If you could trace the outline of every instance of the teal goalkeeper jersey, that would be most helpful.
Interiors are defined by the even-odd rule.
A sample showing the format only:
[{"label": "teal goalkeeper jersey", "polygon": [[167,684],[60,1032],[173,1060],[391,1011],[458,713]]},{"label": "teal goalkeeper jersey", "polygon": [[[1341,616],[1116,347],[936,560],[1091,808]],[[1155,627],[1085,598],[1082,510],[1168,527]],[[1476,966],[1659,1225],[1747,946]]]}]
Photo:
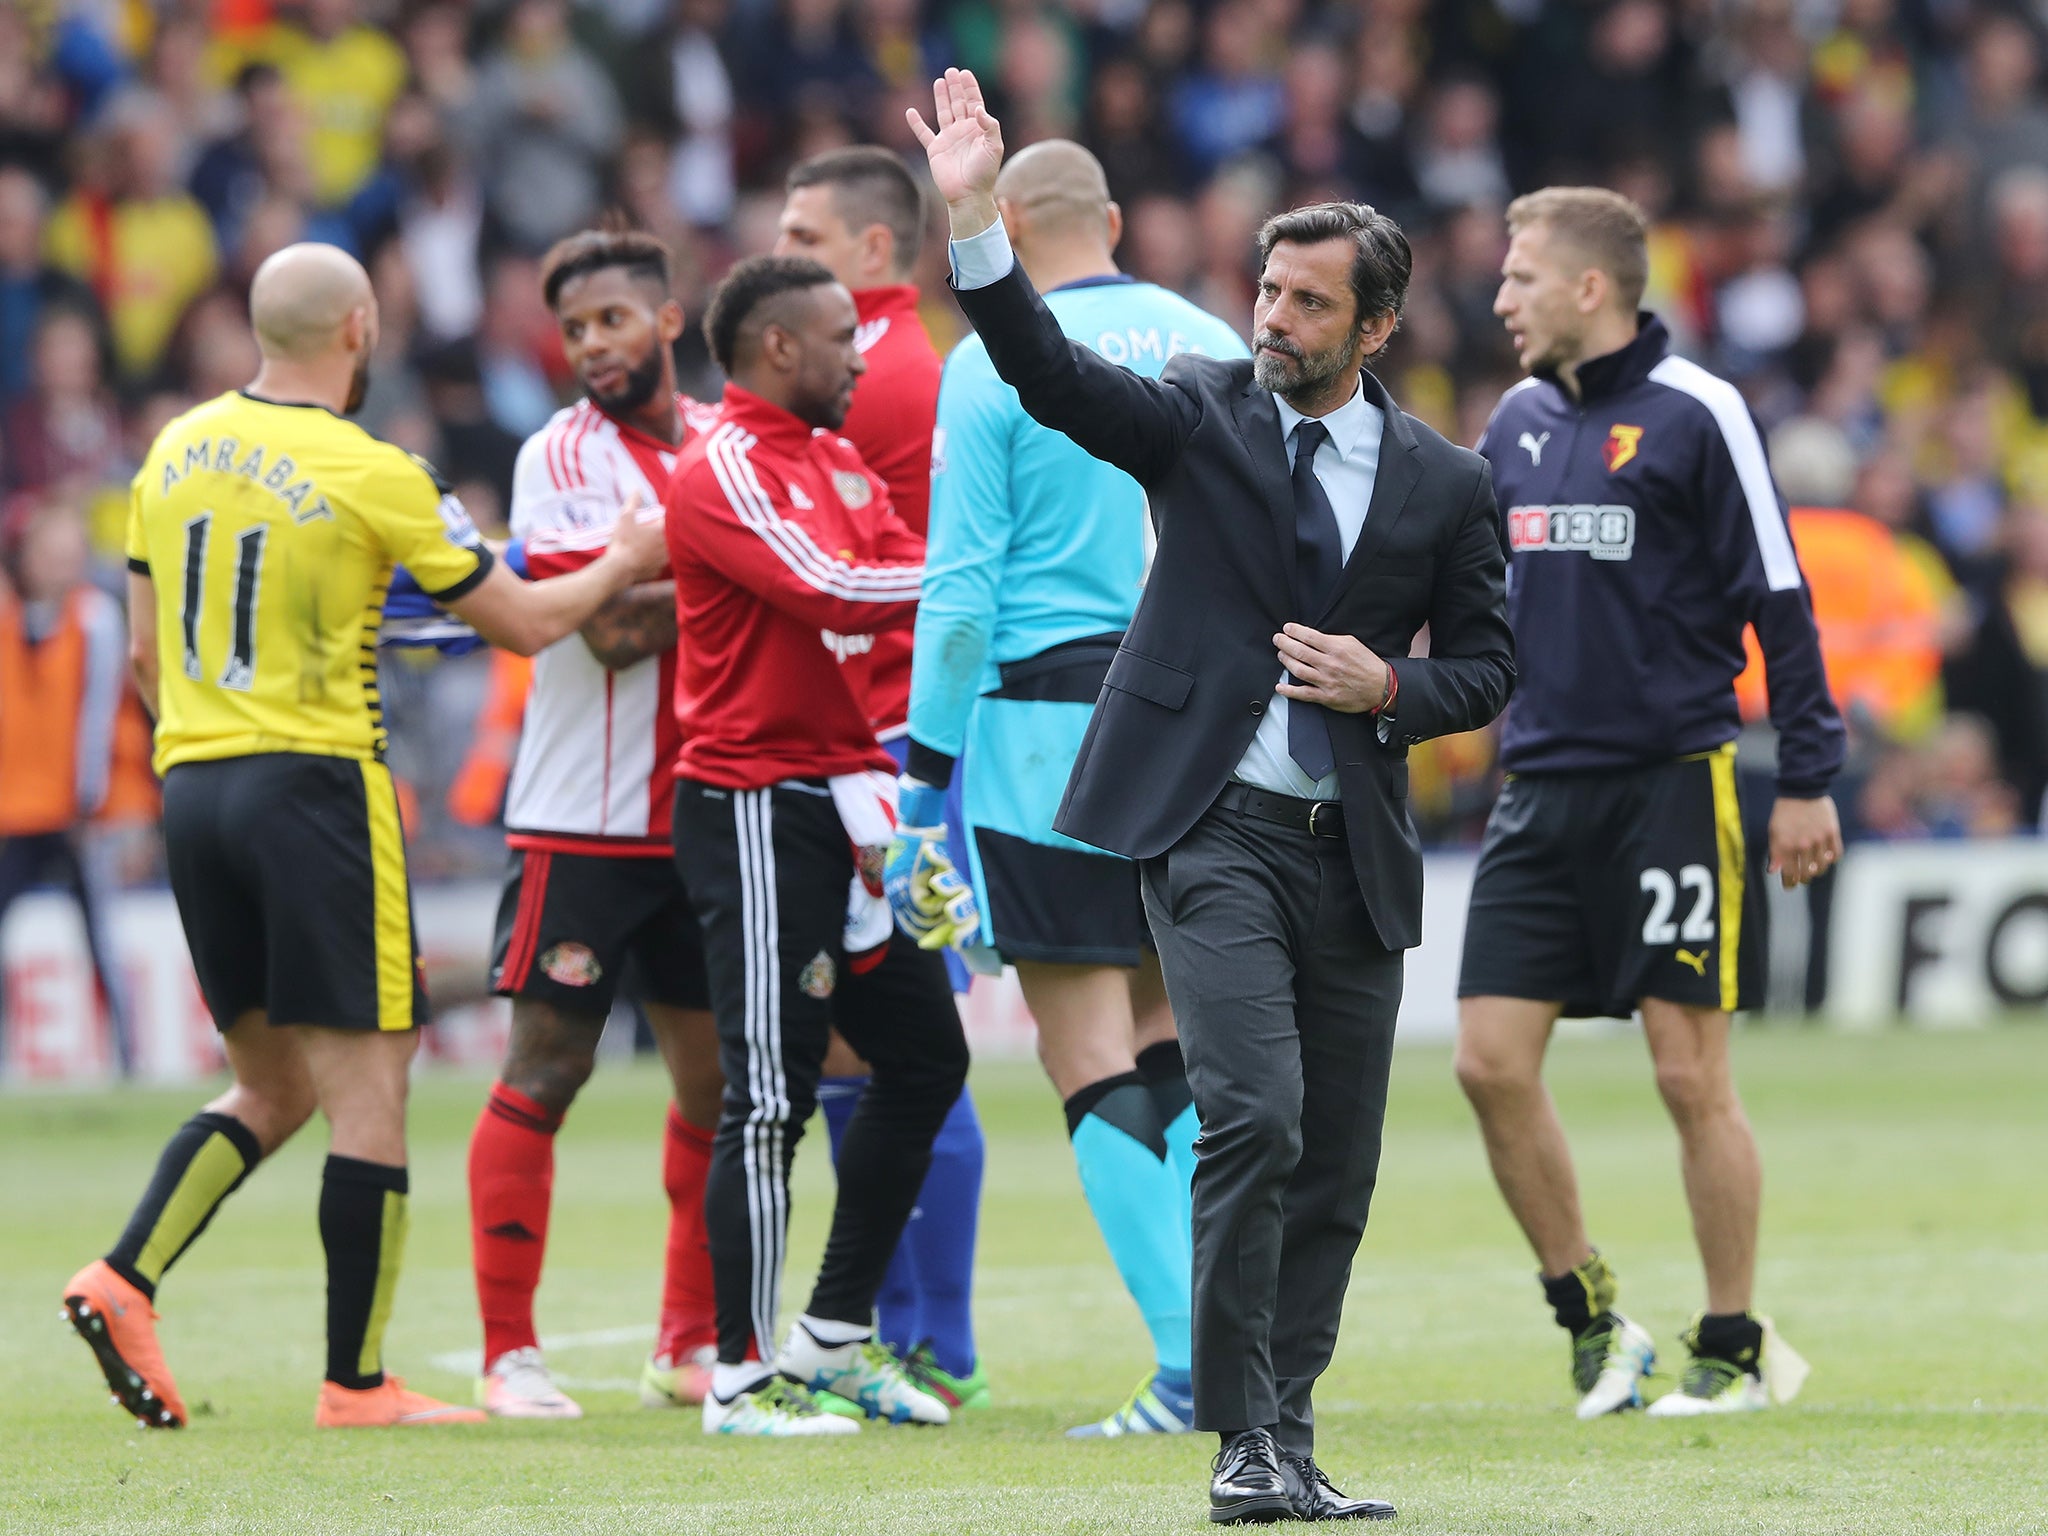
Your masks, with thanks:
[{"label": "teal goalkeeper jersey", "polygon": [[[915,637],[909,728],[913,740],[948,756],[959,757],[975,697],[998,686],[998,668],[1067,641],[1125,630],[1136,609],[1144,572],[1146,497],[1136,481],[1028,417],[1013,389],[998,378],[979,337],[969,337],[947,358],[940,390],[934,448],[930,531]],[[1067,335],[1111,361],[1153,378],[1180,352],[1243,358],[1249,349],[1229,326],[1170,291],[1121,276],[1063,285],[1043,297]]]}]

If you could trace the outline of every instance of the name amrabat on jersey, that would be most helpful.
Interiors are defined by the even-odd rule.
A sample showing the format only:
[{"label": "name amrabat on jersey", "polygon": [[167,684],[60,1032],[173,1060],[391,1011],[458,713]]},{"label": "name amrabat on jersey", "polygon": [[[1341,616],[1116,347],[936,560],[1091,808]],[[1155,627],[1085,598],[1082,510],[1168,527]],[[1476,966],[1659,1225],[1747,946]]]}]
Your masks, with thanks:
[{"label": "name amrabat on jersey", "polygon": [[334,515],[328,503],[309,479],[294,479],[297,467],[289,454],[272,457],[265,444],[254,444],[236,461],[242,447],[236,438],[224,437],[216,442],[208,437],[169,448],[164,453],[160,493],[167,493],[179,480],[199,472],[238,475],[264,487],[286,503],[295,521],[302,525],[318,519],[333,520]]}]

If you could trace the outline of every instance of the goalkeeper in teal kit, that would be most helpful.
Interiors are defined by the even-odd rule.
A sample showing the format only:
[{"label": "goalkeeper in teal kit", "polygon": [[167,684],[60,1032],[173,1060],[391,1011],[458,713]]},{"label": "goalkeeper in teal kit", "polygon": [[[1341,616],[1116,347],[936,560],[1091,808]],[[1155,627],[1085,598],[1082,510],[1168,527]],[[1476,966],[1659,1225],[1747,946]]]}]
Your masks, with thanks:
[{"label": "goalkeeper in teal kit", "polygon": [[[1040,1034],[1040,1056],[1065,1108],[1081,1183],[1110,1252],[1151,1334],[1157,1366],[1116,1413],[1070,1432],[1081,1437],[1184,1432],[1191,1426],[1189,1194],[1196,1120],[1157,963],[1149,945],[1135,865],[1053,832],[1052,822],[1111,658],[1137,604],[1145,570],[1145,497],[1137,482],[1032,421],[972,337],[948,358],[939,398],[927,564],[916,629],[906,771],[888,885],[901,924],[927,944],[992,949],[1015,967]],[[996,195],[1015,252],[1071,340],[1152,377],[1179,351],[1242,358],[1247,348],[1233,329],[1172,293],[1119,274],[1111,255],[1122,226],[1098,161],[1078,144],[1055,140],[1031,147],[1005,165]],[[942,806],[957,771],[962,781],[964,836],[948,837]]]}]

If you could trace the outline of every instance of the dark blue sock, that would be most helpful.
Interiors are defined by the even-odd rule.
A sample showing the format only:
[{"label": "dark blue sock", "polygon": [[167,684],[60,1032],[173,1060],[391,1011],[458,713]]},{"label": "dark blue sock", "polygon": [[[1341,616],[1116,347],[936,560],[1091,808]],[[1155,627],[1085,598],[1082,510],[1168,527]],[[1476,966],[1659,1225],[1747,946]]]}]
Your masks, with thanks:
[{"label": "dark blue sock", "polygon": [[820,1079],[817,1094],[819,1106],[825,1118],[833,1161],[836,1166],[844,1135],[868,1081],[865,1075],[851,1076],[825,1076]]},{"label": "dark blue sock", "polygon": [[928,1340],[939,1368],[956,1378],[970,1375],[978,1359],[972,1322],[971,1295],[985,1143],[969,1090],[963,1089],[934,1142],[932,1163],[889,1274],[892,1283],[906,1255],[914,1261],[915,1319],[892,1311],[891,1284],[886,1282],[877,1305],[883,1340],[906,1348]]}]

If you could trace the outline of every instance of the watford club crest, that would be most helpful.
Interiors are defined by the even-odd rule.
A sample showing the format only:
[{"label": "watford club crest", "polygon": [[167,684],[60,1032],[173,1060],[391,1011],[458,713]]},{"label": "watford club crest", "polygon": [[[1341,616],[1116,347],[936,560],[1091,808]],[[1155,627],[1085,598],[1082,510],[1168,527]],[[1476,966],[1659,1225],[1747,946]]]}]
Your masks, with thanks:
[{"label": "watford club crest", "polygon": [[1635,425],[1616,424],[1611,427],[1609,436],[1603,446],[1603,455],[1608,471],[1612,474],[1635,458],[1645,429]]}]

